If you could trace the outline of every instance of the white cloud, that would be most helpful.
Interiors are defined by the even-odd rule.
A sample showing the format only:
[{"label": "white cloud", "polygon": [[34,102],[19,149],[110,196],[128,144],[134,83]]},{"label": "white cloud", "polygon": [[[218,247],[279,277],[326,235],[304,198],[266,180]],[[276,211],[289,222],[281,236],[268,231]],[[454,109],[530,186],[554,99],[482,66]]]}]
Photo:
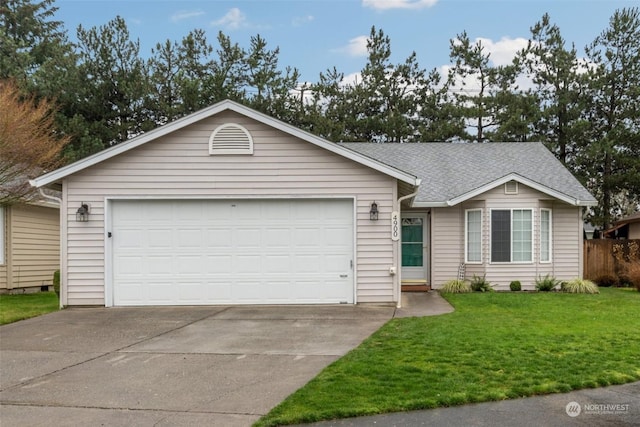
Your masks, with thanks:
[{"label": "white cloud", "polygon": [[217,20],[212,22],[211,25],[217,26],[221,26],[233,30],[248,26],[245,14],[241,10],[237,8],[232,8],[221,18]]},{"label": "white cloud", "polygon": [[347,45],[340,48],[334,49],[333,51],[347,54],[347,55],[355,57],[361,57],[367,55],[367,46],[368,36],[357,36],[359,37],[352,38]]},{"label": "white cloud", "polygon": [[347,86],[354,86],[362,82],[362,77],[360,72],[355,72],[357,73],[352,73],[344,76],[340,84],[342,87]]},{"label": "white cloud", "polygon": [[376,10],[405,9],[409,9],[414,10],[432,7],[439,1],[437,0],[362,0],[362,5]]},{"label": "white cloud", "polygon": [[175,13],[176,14],[171,15],[170,19],[172,22],[176,22],[193,18],[204,15],[205,13],[206,12],[200,10],[188,11],[183,10]]},{"label": "white cloud", "polygon": [[475,42],[481,42],[487,52],[491,54],[490,59],[495,66],[507,65],[511,63],[517,52],[527,47],[528,40],[524,38],[518,38],[512,39],[507,37],[503,37],[498,41],[494,43],[491,39],[481,38],[477,38]]},{"label": "white cloud", "polygon": [[[490,62],[495,66],[501,66],[510,64],[515,56],[517,52],[527,47],[528,40],[524,38],[517,38],[513,39],[506,37],[501,38],[499,41],[495,42],[491,39],[479,37],[472,42],[472,45],[477,45],[479,42],[483,46],[485,55],[490,53]],[[453,43],[458,46],[460,45],[459,39],[454,39]]]},{"label": "white cloud", "polygon": [[311,15],[307,15],[305,16],[294,17],[292,21],[292,25],[298,27],[304,25],[313,21],[315,17]]}]

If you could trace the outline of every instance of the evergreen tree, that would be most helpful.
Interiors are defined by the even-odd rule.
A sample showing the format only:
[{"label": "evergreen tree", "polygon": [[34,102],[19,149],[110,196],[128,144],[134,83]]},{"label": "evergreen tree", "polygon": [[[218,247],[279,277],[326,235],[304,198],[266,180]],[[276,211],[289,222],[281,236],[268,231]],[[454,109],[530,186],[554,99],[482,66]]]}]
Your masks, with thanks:
[{"label": "evergreen tree", "polygon": [[526,49],[518,53],[525,69],[535,85],[535,90],[531,95],[535,97],[540,114],[538,119],[533,122],[538,139],[545,143],[550,150],[555,153],[560,161],[571,168],[576,155],[577,145],[584,130],[584,122],[581,118],[583,107],[582,86],[580,74],[580,68],[575,47],[567,48],[558,26],[551,24],[550,16],[546,14],[531,29],[532,36]]},{"label": "evergreen tree", "polygon": [[640,8],[617,10],[611,18],[609,26],[585,49],[590,63],[588,76],[586,99],[588,103],[585,116],[589,123],[585,138],[586,143],[579,159],[579,171],[585,178],[588,185],[600,203],[593,214],[592,222],[607,228],[620,213],[620,202],[616,196],[620,194],[628,194],[636,206],[640,203]]}]

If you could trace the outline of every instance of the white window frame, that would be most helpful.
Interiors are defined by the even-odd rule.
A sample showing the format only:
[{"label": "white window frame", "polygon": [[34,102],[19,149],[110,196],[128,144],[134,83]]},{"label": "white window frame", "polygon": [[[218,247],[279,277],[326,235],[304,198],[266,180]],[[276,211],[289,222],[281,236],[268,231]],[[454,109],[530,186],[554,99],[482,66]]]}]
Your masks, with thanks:
[{"label": "white window frame", "polygon": [[[534,264],[534,254],[535,244],[534,240],[535,232],[535,217],[533,208],[490,208],[489,223],[489,260],[490,264]],[[531,259],[523,261],[513,261],[513,211],[529,211],[531,214],[531,234],[530,238],[531,246]],[[509,239],[510,246],[509,250],[510,256],[510,261],[493,261],[492,254],[493,239],[492,235],[493,219],[493,210],[498,211],[510,211],[510,235]]]},{"label": "white window frame", "polygon": [[[477,209],[469,209],[465,210],[465,264],[482,264],[483,260],[482,246],[483,222],[483,218],[482,209],[475,208]],[[469,257],[469,220],[469,212],[479,212],[480,216],[480,238],[479,242],[480,248],[479,247],[480,260],[470,260]]]},{"label": "white window frame", "polygon": [[5,260],[5,255],[6,239],[5,232],[6,228],[5,213],[5,207],[0,206],[0,265],[4,265],[6,261]]},{"label": "white window frame", "polygon": [[[540,259],[540,263],[544,263],[547,264],[552,262],[553,245],[552,232],[553,228],[552,209],[544,208],[540,208],[540,247],[539,253]],[[548,255],[547,259],[543,259],[543,217],[543,212],[548,212],[548,231],[547,229],[548,237]]]}]

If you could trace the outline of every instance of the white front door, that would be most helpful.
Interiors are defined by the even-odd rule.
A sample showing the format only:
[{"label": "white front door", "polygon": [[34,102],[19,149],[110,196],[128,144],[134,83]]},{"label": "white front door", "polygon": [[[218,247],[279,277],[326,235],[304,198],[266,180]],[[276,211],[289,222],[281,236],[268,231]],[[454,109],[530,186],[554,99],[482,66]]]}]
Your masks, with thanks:
[{"label": "white front door", "polygon": [[353,200],[325,199],[279,200],[118,200],[111,202],[112,222],[113,301],[116,306],[143,305],[283,304],[354,302],[353,245]]},{"label": "white front door", "polygon": [[423,213],[407,213],[402,215],[401,238],[401,248],[402,270],[401,274],[402,280],[427,280],[428,243],[428,226],[427,215]]}]

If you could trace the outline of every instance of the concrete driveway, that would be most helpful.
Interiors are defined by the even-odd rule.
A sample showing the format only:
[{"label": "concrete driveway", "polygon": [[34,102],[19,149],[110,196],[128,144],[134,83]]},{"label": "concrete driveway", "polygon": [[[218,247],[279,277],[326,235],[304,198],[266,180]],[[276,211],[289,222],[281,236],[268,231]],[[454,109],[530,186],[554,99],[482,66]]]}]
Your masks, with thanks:
[{"label": "concrete driveway", "polygon": [[326,366],[355,347],[394,315],[394,307],[341,305],[337,306],[264,306],[133,308],[74,308],[0,327],[0,417],[2,426],[135,426],[177,426],[188,425],[227,426],[248,426],[312,378]]}]

